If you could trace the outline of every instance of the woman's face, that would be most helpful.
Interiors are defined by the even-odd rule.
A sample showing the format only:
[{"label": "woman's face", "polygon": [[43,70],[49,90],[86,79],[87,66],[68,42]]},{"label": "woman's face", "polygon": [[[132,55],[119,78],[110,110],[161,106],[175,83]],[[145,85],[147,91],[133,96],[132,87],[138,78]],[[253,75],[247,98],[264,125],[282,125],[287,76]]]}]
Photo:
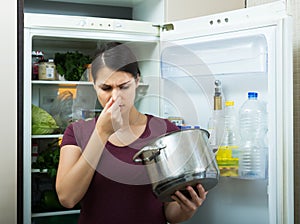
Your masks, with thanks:
[{"label": "woman's face", "polygon": [[134,104],[136,89],[138,85],[138,79],[134,79],[134,77],[129,73],[121,71],[114,71],[110,69],[105,67],[97,72],[97,78],[94,84],[94,87],[96,91],[99,102],[104,107],[111,97],[115,102],[117,98],[120,98],[120,107],[122,114],[126,111],[130,111],[130,110]]}]

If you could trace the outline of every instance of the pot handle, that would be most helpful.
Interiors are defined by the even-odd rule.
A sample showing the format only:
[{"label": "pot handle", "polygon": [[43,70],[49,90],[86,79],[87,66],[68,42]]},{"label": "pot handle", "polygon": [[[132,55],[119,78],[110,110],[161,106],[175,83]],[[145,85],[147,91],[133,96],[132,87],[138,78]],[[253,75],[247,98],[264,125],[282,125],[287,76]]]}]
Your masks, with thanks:
[{"label": "pot handle", "polygon": [[[133,161],[139,163],[137,162],[141,162],[146,163],[151,161],[160,154],[160,150],[161,150],[167,147],[166,145],[160,145],[159,147],[157,146],[150,146],[146,147],[135,154],[133,158]],[[146,154],[148,151],[149,155],[147,156],[142,156],[142,154]]]}]

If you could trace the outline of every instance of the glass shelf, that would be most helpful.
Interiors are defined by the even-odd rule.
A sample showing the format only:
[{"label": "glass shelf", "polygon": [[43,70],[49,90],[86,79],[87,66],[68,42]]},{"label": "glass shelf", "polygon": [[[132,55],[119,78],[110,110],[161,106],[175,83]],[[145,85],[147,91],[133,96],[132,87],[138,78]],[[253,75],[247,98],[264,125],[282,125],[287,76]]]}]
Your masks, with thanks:
[{"label": "glass shelf", "polygon": [[43,138],[45,139],[46,138],[59,138],[63,137],[63,134],[52,134],[48,135],[32,135],[33,140],[34,139]]},{"label": "glass shelf", "polygon": [[93,83],[88,81],[63,81],[57,80],[53,81],[49,80],[51,81],[45,80],[32,80],[32,84],[36,84],[49,85],[61,85],[65,86],[72,85],[70,86],[77,85],[93,85]]},{"label": "glass shelf", "polygon": [[39,217],[54,216],[63,215],[78,214],[80,213],[80,210],[69,210],[65,211],[61,211],[49,212],[33,213],[32,216],[33,217]]},{"label": "glass shelf", "polygon": [[[57,80],[53,81],[49,80],[50,81],[46,80],[32,80],[31,83],[34,84],[40,84],[45,85],[43,84],[48,85],[48,84],[53,85],[93,85],[93,82],[87,81],[63,81]],[[142,87],[148,86],[148,84],[140,82],[139,85],[140,86],[144,86]]]}]

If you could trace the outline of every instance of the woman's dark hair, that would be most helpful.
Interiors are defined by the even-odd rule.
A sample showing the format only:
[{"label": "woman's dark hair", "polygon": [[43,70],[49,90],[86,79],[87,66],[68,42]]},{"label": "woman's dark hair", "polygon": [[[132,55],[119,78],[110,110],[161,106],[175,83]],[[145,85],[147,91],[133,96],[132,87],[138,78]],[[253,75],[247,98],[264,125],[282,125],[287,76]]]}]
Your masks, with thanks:
[{"label": "woman's dark hair", "polygon": [[98,71],[103,68],[106,67],[114,71],[123,71],[132,74],[132,75],[135,79],[140,76],[140,72],[136,57],[130,49],[129,47],[124,44],[117,42],[110,42],[108,43],[102,44],[102,45],[97,51],[94,59],[92,63],[92,68],[91,68],[94,81],[96,80]]}]

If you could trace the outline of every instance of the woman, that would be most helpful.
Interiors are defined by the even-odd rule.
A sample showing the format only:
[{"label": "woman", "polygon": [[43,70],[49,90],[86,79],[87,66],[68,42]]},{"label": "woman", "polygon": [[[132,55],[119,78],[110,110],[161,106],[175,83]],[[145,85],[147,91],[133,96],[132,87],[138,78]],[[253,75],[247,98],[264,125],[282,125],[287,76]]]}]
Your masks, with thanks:
[{"label": "woman", "polygon": [[197,209],[204,201],[207,194],[199,183],[196,192],[191,186],[187,187],[191,199],[187,198],[177,190],[173,196],[174,202],[162,203],[154,195],[143,166],[134,164],[132,160],[134,154],[151,140],[165,133],[177,130],[177,127],[167,120],[140,113],[134,106],[135,93],[140,79],[140,72],[136,58],[126,45],[118,43],[109,43],[102,47],[92,63],[92,74],[95,88],[99,102],[104,108],[99,117],[91,121],[80,121],[69,125],[64,134],[61,146],[60,159],[56,183],[56,188],[61,204],[68,208],[73,208],[79,201],[81,205],[81,211],[79,220],[80,224],[109,223],[134,223],[149,224],[170,222],[175,223],[184,221],[193,216]]}]

